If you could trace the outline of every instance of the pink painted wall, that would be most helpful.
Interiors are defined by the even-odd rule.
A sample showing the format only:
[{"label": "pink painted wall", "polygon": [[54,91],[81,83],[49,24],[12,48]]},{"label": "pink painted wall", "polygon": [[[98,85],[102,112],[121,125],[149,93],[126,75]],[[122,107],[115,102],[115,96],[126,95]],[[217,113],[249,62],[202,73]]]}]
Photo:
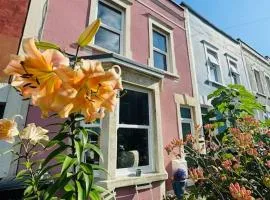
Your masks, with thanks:
[{"label": "pink painted wall", "polygon": [[[2,71],[7,65],[10,59],[10,54],[17,54],[22,34],[25,21],[27,15],[29,0],[19,0],[21,1],[15,0],[0,0],[0,56],[0,81],[4,82],[9,78],[3,75],[5,74]],[[3,76],[4,78],[2,79]]]},{"label": "pink painted wall", "polygon": [[[148,18],[149,14],[157,19],[173,28],[174,42],[177,72],[180,78],[176,79],[170,76],[166,75],[162,82],[161,95],[161,109],[164,147],[174,138],[179,138],[178,130],[177,113],[174,97],[174,93],[183,94],[187,94],[193,97],[189,62],[185,30],[179,27],[180,26],[184,28],[184,21],[180,19],[166,9],[155,4],[150,0],[141,0],[146,6],[137,1],[134,0],[131,9],[131,49],[134,60],[140,63],[146,64],[149,57],[149,47]],[[66,0],[51,0],[49,4],[45,26],[43,32],[43,40],[47,40],[58,44],[69,52],[74,54],[74,49],[71,45],[77,38],[80,33],[85,27],[88,21],[89,16],[90,2],[89,0],[78,0],[74,1]],[[183,10],[179,7],[177,7],[167,0],[160,1],[183,17]],[[164,150],[164,162],[166,169],[169,174],[169,179],[171,176],[171,161]],[[28,123],[34,120],[35,122],[39,114],[31,107],[29,111]],[[131,191],[132,187],[119,189],[118,190],[119,195],[127,193],[134,194]],[[147,191],[144,191],[140,199],[147,199]],[[171,189],[170,181],[166,182],[167,189]],[[165,18],[168,18],[175,23],[172,23]],[[160,189],[157,185],[155,189]],[[159,194],[159,192],[155,192],[155,194]],[[150,10],[147,6],[151,8]]]}]

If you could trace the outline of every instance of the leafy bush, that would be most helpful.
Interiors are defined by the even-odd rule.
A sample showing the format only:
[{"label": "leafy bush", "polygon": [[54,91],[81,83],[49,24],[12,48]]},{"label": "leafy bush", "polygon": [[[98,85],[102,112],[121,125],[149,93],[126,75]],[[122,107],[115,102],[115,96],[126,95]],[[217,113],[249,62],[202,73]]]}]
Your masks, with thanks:
[{"label": "leafy bush", "polygon": [[[267,122],[263,123],[253,118],[254,110],[262,110],[263,107],[256,101],[255,97],[246,90],[243,86],[235,85],[221,88],[209,95],[213,107],[209,112],[205,120],[209,123],[204,125],[205,139],[205,144],[204,153],[198,146],[196,137],[201,134],[201,128],[197,128],[196,134],[188,136],[185,142],[178,142],[178,144],[184,144],[185,155],[189,168],[189,178],[193,180],[194,184],[188,189],[190,194],[188,199],[198,199],[202,197],[208,199],[219,199],[223,200],[232,199],[240,200],[263,199],[270,199],[270,130],[267,126]],[[220,126],[225,127],[221,133],[217,134],[217,130]]]}]

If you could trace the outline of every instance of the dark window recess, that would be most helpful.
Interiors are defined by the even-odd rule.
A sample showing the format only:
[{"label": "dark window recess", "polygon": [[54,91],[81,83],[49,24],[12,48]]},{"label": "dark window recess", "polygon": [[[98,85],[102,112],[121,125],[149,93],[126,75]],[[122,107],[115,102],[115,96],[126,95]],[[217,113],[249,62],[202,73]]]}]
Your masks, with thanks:
[{"label": "dark window recess", "polygon": [[120,100],[120,112],[119,123],[122,124],[145,125],[149,125],[149,113],[148,98],[148,94],[146,93],[138,92],[130,90],[126,90],[126,94],[121,97]]},{"label": "dark window recess", "polygon": [[117,168],[129,168],[134,166],[135,161],[135,157],[132,151],[138,152],[139,156],[139,162],[138,166],[145,166],[149,165],[149,161],[148,140],[148,130],[146,129],[140,129],[124,128],[120,128],[118,129],[117,138],[117,144],[118,148],[117,157]]},{"label": "dark window recess", "polygon": [[3,118],[4,114],[5,108],[6,103],[4,103],[0,102],[0,119]]}]

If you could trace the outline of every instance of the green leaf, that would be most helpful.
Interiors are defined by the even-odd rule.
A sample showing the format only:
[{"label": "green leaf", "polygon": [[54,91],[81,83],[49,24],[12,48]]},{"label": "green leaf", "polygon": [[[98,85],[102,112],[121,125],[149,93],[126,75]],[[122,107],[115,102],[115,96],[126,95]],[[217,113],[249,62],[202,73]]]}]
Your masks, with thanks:
[{"label": "green leaf", "polygon": [[33,193],[33,186],[31,185],[27,187],[24,191],[24,196],[28,196]]},{"label": "green leaf", "polygon": [[76,181],[76,184],[78,192],[78,200],[85,200],[86,198],[85,199],[85,194],[80,182],[78,181]]},{"label": "green leaf", "polygon": [[64,161],[62,166],[61,173],[62,174],[72,166],[76,161],[76,160],[68,156],[66,156],[65,161]]},{"label": "green leaf", "polygon": [[47,172],[53,168],[58,166],[62,163],[56,163],[56,164],[49,166],[45,168],[42,168],[38,175],[38,179],[39,179]]},{"label": "green leaf", "polygon": [[81,161],[82,154],[83,150],[83,148],[80,141],[75,140],[75,145],[76,153],[78,161],[79,164]]},{"label": "green leaf", "polygon": [[63,145],[63,140],[68,137],[69,137],[68,132],[61,132],[57,134],[46,146],[46,148],[53,146],[58,143],[61,142]]},{"label": "green leaf", "polygon": [[90,195],[91,200],[100,200],[101,198],[100,199],[100,194],[95,190],[93,190],[91,191],[89,197]]},{"label": "green leaf", "polygon": [[61,198],[63,200],[73,200],[73,197],[72,199],[74,192],[72,191],[68,191],[70,192],[66,192]]},{"label": "green leaf", "polygon": [[39,41],[35,42],[35,43],[38,49],[46,50],[49,49],[55,49],[61,51],[60,47],[59,47],[55,44],[43,41]]},{"label": "green leaf", "polygon": [[93,175],[93,169],[91,165],[92,164],[85,163],[81,163],[80,166],[84,172],[85,174],[89,175]]},{"label": "green leaf", "polygon": [[65,191],[69,192],[70,191],[75,191],[75,190],[74,186],[70,183],[68,184],[64,187]]},{"label": "green leaf", "polygon": [[64,146],[61,146],[56,149],[50,153],[44,161],[44,163],[43,161],[41,167],[43,168],[49,161],[55,157],[60,153],[65,150],[68,146],[66,145],[62,145]]},{"label": "green leaf", "polygon": [[100,186],[93,184],[92,187],[92,189],[98,192],[99,193],[107,192],[108,191],[104,188]]},{"label": "green leaf", "polygon": [[56,192],[57,191],[64,188],[73,177],[77,175],[76,174],[67,177],[66,174],[63,174],[60,178],[56,180],[56,182],[49,187],[46,191],[45,196],[45,200],[50,200],[51,198]]},{"label": "green leaf", "polygon": [[99,170],[103,171],[108,174],[108,171],[104,168],[99,165],[97,165],[91,164],[91,165],[94,171],[95,170]]},{"label": "green leaf", "polygon": [[88,175],[84,173],[83,176],[84,176],[85,188],[85,192],[86,196],[89,196],[89,193],[92,186],[93,180],[93,176]]},{"label": "green leaf", "polygon": [[26,170],[20,170],[19,173],[17,173],[16,177],[17,179],[20,178],[20,177],[25,175],[28,171]]},{"label": "green leaf", "polygon": [[86,146],[84,147],[86,151],[87,150],[92,150],[96,152],[100,157],[103,162],[103,156],[101,151],[97,146],[93,144],[88,143],[84,145]]},{"label": "green leaf", "polygon": [[93,38],[97,32],[100,26],[101,22],[101,20],[99,19],[97,19],[82,32],[77,41],[77,42],[80,47],[84,47],[85,46],[92,41]]}]

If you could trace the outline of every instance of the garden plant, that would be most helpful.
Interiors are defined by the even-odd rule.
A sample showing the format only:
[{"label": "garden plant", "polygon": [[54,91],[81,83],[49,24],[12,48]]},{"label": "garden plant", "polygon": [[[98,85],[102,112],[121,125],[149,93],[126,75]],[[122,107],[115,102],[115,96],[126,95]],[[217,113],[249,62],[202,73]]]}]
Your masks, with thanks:
[{"label": "garden plant", "polygon": [[[256,112],[265,110],[260,104],[256,102],[256,98],[242,86],[238,85],[228,85],[230,86],[220,88],[208,96],[213,106],[204,119],[204,126],[197,126],[195,135],[188,135],[184,141],[180,140],[178,142],[174,141],[166,146],[166,151],[170,154],[176,150],[184,148],[184,156],[188,163],[189,171],[189,177],[194,183],[188,188],[188,192],[185,197],[186,199],[195,200],[202,198],[212,200],[216,199],[225,200],[233,199],[238,200],[251,200],[255,199],[266,200],[270,200],[270,136],[269,121],[259,121],[254,118]],[[203,130],[205,141],[205,145],[204,149],[198,148],[198,142]],[[171,196],[166,199],[173,199]]]}]

